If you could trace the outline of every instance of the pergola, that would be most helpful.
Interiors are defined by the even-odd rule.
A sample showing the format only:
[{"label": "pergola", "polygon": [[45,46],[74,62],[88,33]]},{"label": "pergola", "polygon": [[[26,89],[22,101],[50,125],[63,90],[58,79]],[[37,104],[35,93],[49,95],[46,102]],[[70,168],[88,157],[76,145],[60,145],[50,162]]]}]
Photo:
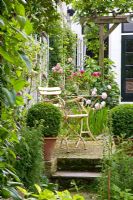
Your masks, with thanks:
[{"label": "pergola", "polygon": [[[84,24],[86,22],[93,22],[99,25],[99,41],[100,45],[99,50],[99,66],[103,67],[102,68],[102,74],[104,74],[104,43],[105,41],[108,37],[115,29],[120,23],[127,23],[132,22],[133,15],[118,15],[114,16],[101,16],[81,18],[81,24]],[[104,31],[104,26],[107,24],[112,24],[112,25],[106,33]]]}]

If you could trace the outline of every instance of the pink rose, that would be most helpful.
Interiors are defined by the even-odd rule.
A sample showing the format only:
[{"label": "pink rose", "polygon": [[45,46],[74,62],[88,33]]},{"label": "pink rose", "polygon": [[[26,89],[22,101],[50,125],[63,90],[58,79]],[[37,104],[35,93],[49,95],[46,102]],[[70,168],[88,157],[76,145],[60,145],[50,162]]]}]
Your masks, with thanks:
[{"label": "pink rose", "polygon": [[73,72],[72,74],[73,76],[77,76],[77,72]]},{"label": "pink rose", "polygon": [[78,72],[80,72],[82,74],[86,71],[82,69]]},{"label": "pink rose", "polygon": [[101,72],[93,72],[91,75],[95,77],[97,77],[101,76]]}]

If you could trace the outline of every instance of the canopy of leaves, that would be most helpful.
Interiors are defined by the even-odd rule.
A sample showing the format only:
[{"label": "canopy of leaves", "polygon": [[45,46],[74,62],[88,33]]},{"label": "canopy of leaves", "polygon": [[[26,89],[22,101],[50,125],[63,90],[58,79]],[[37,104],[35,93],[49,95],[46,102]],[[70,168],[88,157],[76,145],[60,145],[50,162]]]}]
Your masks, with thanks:
[{"label": "canopy of leaves", "polygon": [[77,9],[77,13],[80,17],[85,16],[93,17],[97,15],[108,15],[110,13],[120,14],[127,13],[133,11],[133,5],[132,1],[126,0],[94,0],[96,1],[91,0],[85,1],[87,0],[73,0],[73,6]]}]

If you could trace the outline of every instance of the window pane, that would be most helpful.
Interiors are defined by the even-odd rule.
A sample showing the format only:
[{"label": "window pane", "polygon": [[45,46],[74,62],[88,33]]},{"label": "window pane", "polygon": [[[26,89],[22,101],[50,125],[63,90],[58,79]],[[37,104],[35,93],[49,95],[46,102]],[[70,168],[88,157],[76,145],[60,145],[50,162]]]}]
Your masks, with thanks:
[{"label": "window pane", "polygon": [[129,41],[127,38],[126,43],[126,52],[133,52],[133,40],[129,39]]},{"label": "window pane", "polygon": [[133,23],[124,23],[123,22],[122,27],[123,32],[133,32]]},{"label": "window pane", "polygon": [[133,68],[130,67],[130,69],[126,69],[126,78],[133,78]]},{"label": "window pane", "polygon": [[128,65],[133,65],[133,53],[126,53],[126,57],[125,64]]}]

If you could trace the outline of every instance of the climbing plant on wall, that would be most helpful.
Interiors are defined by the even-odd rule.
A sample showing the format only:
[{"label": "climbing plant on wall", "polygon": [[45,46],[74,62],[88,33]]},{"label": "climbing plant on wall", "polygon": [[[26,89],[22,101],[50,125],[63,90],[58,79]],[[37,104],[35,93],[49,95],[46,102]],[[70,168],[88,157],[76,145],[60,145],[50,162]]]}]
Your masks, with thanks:
[{"label": "climbing plant on wall", "polygon": [[0,195],[4,198],[9,198],[11,194],[17,197],[19,196],[16,191],[13,184],[18,185],[20,181],[16,174],[14,169],[12,165],[16,158],[13,148],[14,142],[17,142],[18,140],[17,132],[19,128],[19,123],[21,119],[22,114],[18,111],[18,107],[23,104],[23,98],[20,93],[27,84],[26,78],[32,67],[29,57],[26,55],[25,50],[27,43],[30,39],[30,35],[32,32],[32,26],[29,20],[26,18],[24,5],[17,0],[10,1],[2,0],[0,3],[0,65]]},{"label": "climbing plant on wall", "polygon": [[[50,68],[56,65],[57,63],[66,64],[68,58],[71,57],[74,59],[75,58],[76,40],[76,34],[74,34],[68,26],[69,25],[64,25],[64,26],[59,25],[58,28],[59,29],[55,28],[56,32],[57,30],[56,34],[54,34],[50,35],[50,48],[51,46],[50,53]],[[59,24],[62,22],[60,20]]]}]

